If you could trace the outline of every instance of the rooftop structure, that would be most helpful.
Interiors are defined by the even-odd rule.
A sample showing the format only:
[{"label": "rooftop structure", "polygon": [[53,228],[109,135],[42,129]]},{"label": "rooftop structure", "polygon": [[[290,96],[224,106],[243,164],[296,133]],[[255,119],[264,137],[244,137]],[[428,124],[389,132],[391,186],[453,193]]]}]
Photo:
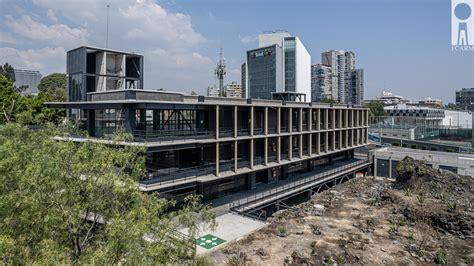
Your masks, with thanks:
[{"label": "rooftop structure", "polygon": [[472,88],[462,88],[461,90],[457,91],[456,92],[455,97],[456,105],[457,105],[462,108],[462,109],[467,110],[474,112],[474,87]]}]

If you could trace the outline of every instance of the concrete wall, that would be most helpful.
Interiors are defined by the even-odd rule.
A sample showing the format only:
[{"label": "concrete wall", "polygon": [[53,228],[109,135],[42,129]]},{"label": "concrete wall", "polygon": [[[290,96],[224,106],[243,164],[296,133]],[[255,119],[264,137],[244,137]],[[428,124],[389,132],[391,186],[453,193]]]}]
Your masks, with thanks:
[{"label": "concrete wall", "polygon": [[375,175],[396,178],[396,164],[408,156],[414,159],[423,161],[435,169],[452,169],[459,174],[462,175],[474,176],[474,155],[470,154],[461,154],[445,152],[415,150],[406,148],[390,147],[385,147],[374,151],[373,155],[374,157]]}]

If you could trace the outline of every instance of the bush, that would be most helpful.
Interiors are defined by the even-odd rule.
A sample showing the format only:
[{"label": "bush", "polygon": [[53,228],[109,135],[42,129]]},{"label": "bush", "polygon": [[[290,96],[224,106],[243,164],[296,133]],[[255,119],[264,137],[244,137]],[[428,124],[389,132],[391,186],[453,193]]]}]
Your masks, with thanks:
[{"label": "bush", "polygon": [[310,226],[311,230],[314,235],[320,235],[321,233],[320,226],[316,224],[310,224]]},{"label": "bush", "polygon": [[445,250],[442,249],[438,249],[436,252],[434,261],[438,264],[445,266],[449,265],[448,264],[447,258],[447,254]]}]

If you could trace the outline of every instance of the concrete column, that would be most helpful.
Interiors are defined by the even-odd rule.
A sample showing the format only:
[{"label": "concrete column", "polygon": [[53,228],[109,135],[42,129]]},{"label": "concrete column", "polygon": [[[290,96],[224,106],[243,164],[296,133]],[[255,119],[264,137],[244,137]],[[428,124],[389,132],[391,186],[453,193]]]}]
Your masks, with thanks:
[{"label": "concrete column", "polygon": [[288,109],[289,114],[288,119],[289,126],[288,131],[290,133],[292,133],[292,109],[291,107],[289,108]]},{"label": "concrete column", "polygon": [[268,140],[267,136],[264,140],[264,164],[267,165],[268,163]]},{"label": "concrete column", "polygon": [[317,141],[316,145],[317,143],[316,148],[316,152],[319,156],[320,152],[320,134],[322,134],[318,132],[316,135],[316,143]]},{"label": "concrete column", "polygon": [[331,133],[333,137],[332,138],[332,145],[331,143],[332,147],[332,150],[335,151],[336,149],[336,131],[332,131]]},{"label": "concrete column", "polygon": [[264,120],[264,134],[267,135],[268,135],[268,107],[265,107]]},{"label": "concrete column", "polygon": [[349,111],[350,110],[346,109],[343,111],[345,112],[344,127],[346,128],[348,127],[348,123],[349,117],[348,119]]},{"label": "concrete column", "polygon": [[302,132],[303,130],[303,119],[302,115],[303,113],[302,108],[299,108],[299,132]]},{"label": "concrete column", "polygon": [[351,112],[351,119],[350,117],[351,121],[351,127],[354,128],[355,127],[354,114],[354,109],[352,109]]},{"label": "concrete column", "polygon": [[328,147],[329,141],[328,137],[329,135],[327,131],[325,133],[324,131],[325,137],[325,142],[324,144],[325,150],[323,151],[327,153],[328,151]]},{"label": "concrete column", "polygon": [[339,109],[339,128],[343,128],[344,127],[343,122],[343,116],[342,114],[344,110],[343,109]]},{"label": "concrete column", "polygon": [[237,138],[238,136],[238,129],[237,131],[238,123],[238,106],[234,106],[234,138]]},{"label": "concrete column", "polygon": [[336,109],[332,109],[332,129],[335,129],[336,127]]},{"label": "concrete column", "polygon": [[374,176],[377,176],[377,158],[375,158],[374,161]]},{"label": "concrete column", "polygon": [[292,160],[292,135],[289,136],[288,147],[288,156],[289,160]]},{"label": "concrete column", "polygon": [[250,117],[250,136],[254,136],[254,106],[251,106]]},{"label": "concrete column", "polygon": [[155,110],[151,111],[153,112],[153,130],[157,130],[159,129],[160,119],[159,114],[159,110]]},{"label": "concrete column", "polygon": [[277,139],[277,162],[280,163],[281,159],[281,139],[280,135]]},{"label": "concrete column", "polygon": [[320,113],[321,111],[318,107],[317,112],[317,117],[316,124],[316,128],[319,132],[321,130],[320,125],[320,118],[321,120]]},{"label": "concrete column", "polygon": [[86,109],[87,118],[86,129],[90,137],[91,136],[95,136],[95,109]]},{"label": "concrete column", "polygon": [[365,126],[368,126],[369,124],[368,119],[369,121],[369,113],[367,109],[365,112],[366,118],[366,122]]},{"label": "concrete column", "polygon": [[234,172],[237,172],[238,166],[238,141],[234,141]]},{"label": "concrete column", "polygon": [[277,110],[277,133],[280,134],[281,132],[281,107],[278,107]]},{"label": "concrete column", "polygon": [[342,145],[343,133],[341,129],[339,132],[339,147],[337,148],[341,149],[344,147]]},{"label": "concrete column", "polygon": [[308,118],[308,131],[311,133],[308,136],[308,154],[310,157],[313,152],[312,151],[312,134],[313,130],[312,123],[313,123],[312,118],[313,114],[313,110],[314,109],[310,108],[308,110],[309,117]]},{"label": "concrete column", "polygon": [[256,173],[254,172],[247,174],[247,187],[250,191],[251,190],[256,188]]},{"label": "concrete column", "polygon": [[297,137],[299,137],[299,157],[301,158],[303,155],[303,135],[301,134]]},{"label": "concrete column", "polygon": [[328,129],[328,125],[329,113],[329,108],[325,109],[325,114],[324,129],[326,130]]},{"label": "concrete column", "polygon": [[312,122],[312,110],[310,107],[307,111],[308,113],[308,131],[312,132],[313,131]]},{"label": "concrete column", "polygon": [[250,142],[250,168],[253,169],[254,165],[254,139],[251,139]]},{"label": "concrete column", "polygon": [[312,137],[313,133],[310,133],[308,136],[308,154],[310,157],[313,153],[312,148]]},{"label": "concrete column", "polygon": [[359,127],[360,125],[360,110],[356,110],[356,126]]},{"label": "concrete column", "polygon": [[215,175],[218,176],[219,176],[219,159],[220,161],[219,156],[219,142],[216,142],[216,168]]},{"label": "concrete column", "polygon": [[391,178],[392,178],[392,161],[393,160],[389,159],[389,172],[388,177]]},{"label": "concrete column", "polygon": [[125,130],[129,133],[133,134],[133,133],[136,128],[136,109],[127,109],[129,108],[125,109]]},{"label": "concrete column", "polygon": [[349,138],[348,137],[349,131],[347,130],[345,130],[345,135],[344,133],[346,148],[351,146],[349,144],[349,142],[348,144]]},{"label": "concrete column", "polygon": [[219,105],[216,105],[216,116],[215,114],[216,119],[215,122],[216,126],[215,131],[216,129],[216,139],[219,139],[219,114],[220,110],[219,109]]},{"label": "concrete column", "polygon": [[368,135],[368,128],[365,129],[366,135],[365,134],[366,139],[365,137],[365,143],[368,143],[369,142]]}]

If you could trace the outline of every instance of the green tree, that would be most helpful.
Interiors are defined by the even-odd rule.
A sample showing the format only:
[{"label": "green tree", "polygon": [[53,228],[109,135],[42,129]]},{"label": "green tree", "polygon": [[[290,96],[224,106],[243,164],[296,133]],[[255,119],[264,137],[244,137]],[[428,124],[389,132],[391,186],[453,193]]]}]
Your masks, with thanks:
[{"label": "green tree", "polygon": [[41,92],[46,93],[50,96],[49,98],[53,101],[66,101],[66,96],[67,78],[66,74],[62,73],[53,73],[42,78],[38,86],[38,90]]},{"label": "green tree", "polygon": [[[202,222],[214,226],[214,215],[207,206],[201,205],[199,197],[191,196],[186,198],[185,202],[179,211],[168,211],[175,203],[162,199],[155,194],[147,194],[140,191],[136,181],[144,174],[144,148],[135,145],[129,146],[117,145],[118,141],[129,141],[131,136],[120,133],[107,146],[91,140],[79,143],[70,141],[66,138],[57,141],[50,136],[66,137],[71,130],[60,129],[50,126],[33,131],[17,124],[11,123],[0,127],[0,152],[2,156],[0,163],[0,259],[7,264],[70,264],[74,263],[107,265],[120,263],[141,264],[178,264],[190,258],[190,247],[197,235],[198,225]],[[190,240],[184,240],[176,237],[176,229],[189,227]]]},{"label": "green tree", "polygon": [[4,76],[13,83],[14,83],[16,79],[15,78],[15,74],[13,66],[7,63],[5,63],[2,67],[0,64],[0,75],[2,75]]},{"label": "green tree", "polygon": [[0,75],[0,110],[1,114],[0,119],[0,124],[11,122],[15,120],[15,115],[20,109],[21,102],[22,96],[17,92],[16,92],[13,86],[13,82],[4,75]]},{"label": "green tree", "polygon": [[369,109],[369,117],[375,117],[382,116],[386,116],[386,113],[384,109],[384,105],[382,102],[378,101],[373,101],[364,105],[364,107]]}]

